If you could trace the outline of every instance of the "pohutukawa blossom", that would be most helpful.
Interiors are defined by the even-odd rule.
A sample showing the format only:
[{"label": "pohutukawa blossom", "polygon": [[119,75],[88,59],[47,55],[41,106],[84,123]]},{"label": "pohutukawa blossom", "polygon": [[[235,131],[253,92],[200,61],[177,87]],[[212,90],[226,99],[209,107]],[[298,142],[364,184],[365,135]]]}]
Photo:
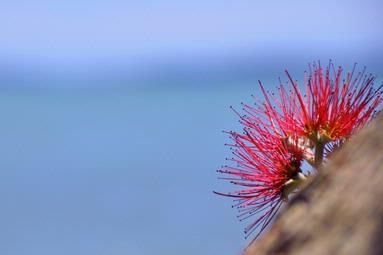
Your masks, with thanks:
[{"label": "pohutukawa blossom", "polygon": [[246,237],[258,228],[257,237],[268,225],[284,201],[287,201],[290,194],[299,188],[306,178],[301,169],[304,159],[317,170],[323,163],[323,158],[328,156],[335,150],[341,147],[351,136],[372,119],[382,102],[383,85],[375,89],[373,83],[376,78],[372,75],[365,75],[365,67],[360,73],[355,74],[355,67],[342,79],[342,68],[337,69],[330,63],[324,71],[319,62],[313,64],[313,69],[304,75],[305,95],[301,91],[296,80],[295,82],[286,70],[289,81],[287,86],[280,83],[277,94],[266,92],[261,82],[260,87],[264,97],[264,101],[255,98],[255,106],[243,104],[244,116],[235,111],[238,116],[243,127],[243,133],[229,132],[233,143],[229,145],[233,151],[233,158],[227,159],[233,163],[222,167],[219,172],[226,174],[233,184],[241,186],[239,190],[229,193],[214,192],[218,194],[235,198],[235,205],[240,211],[239,217],[242,221],[254,215],[255,219],[245,230]]},{"label": "pohutukawa blossom", "polygon": [[366,75],[366,68],[356,74],[355,73],[356,64],[351,72],[348,72],[344,79],[342,79],[342,68],[335,69],[334,65],[330,63],[324,71],[320,64],[314,63],[313,70],[309,69],[308,78],[305,72],[304,85],[307,93],[303,95],[299,89],[298,82],[293,80],[287,70],[286,72],[293,90],[293,100],[283,102],[282,108],[295,109],[295,116],[287,115],[296,121],[294,128],[298,129],[299,135],[308,138],[316,145],[318,154],[323,154],[323,147],[330,142],[334,142],[338,145],[341,144],[362,127],[371,119],[382,101],[382,85],[374,90],[374,82],[375,78],[372,74]]},{"label": "pohutukawa blossom", "polygon": [[231,193],[215,193],[235,198],[235,206],[239,211],[239,219],[243,220],[255,215],[255,221],[245,228],[246,237],[258,228],[259,232],[257,237],[270,222],[284,201],[286,201],[290,193],[293,192],[306,177],[301,173],[301,165],[304,155],[304,151],[299,145],[298,137],[287,137],[285,132],[279,126],[275,110],[266,104],[262,104],[260,107],[254,108],[248,105],[244,105],[244,110],[248,115],[241,116],[237,113],[240,117],[240,121],[244,126],[244,131],[242,134],[234,132],[230,132],[233,143],[229,145],[233,151],[234,157],[228,160],[234,162],[236,166],[225,166],[218,171],[231,176],[227,178],[233,184],[241,186],[243,188]]}]

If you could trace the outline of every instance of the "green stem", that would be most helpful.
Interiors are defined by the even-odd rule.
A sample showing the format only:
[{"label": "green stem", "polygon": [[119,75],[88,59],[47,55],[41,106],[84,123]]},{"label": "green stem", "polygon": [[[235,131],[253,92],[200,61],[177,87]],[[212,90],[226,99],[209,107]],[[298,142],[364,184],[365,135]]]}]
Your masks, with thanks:
[{"label": "green stem", "polygon": [[321,166],[323,161],[324,147],[324,143],[320,142],[317,142],[315,148],[315,155],[314,164],[317,170],[320,166]]}]

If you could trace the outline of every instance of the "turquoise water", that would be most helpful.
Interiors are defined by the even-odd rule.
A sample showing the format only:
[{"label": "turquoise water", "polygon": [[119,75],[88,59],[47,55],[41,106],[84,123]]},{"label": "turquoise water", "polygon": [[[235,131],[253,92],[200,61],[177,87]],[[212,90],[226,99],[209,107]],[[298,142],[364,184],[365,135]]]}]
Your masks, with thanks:
[{"label": "turquoise water", "polygon": [[236,118],[229,109],[229,104],[237,105],[258,90],[254,87],[233,85],[220,88],[146,91],[117,89],[77,89],[1,90],[0,95],[0,156],[0,199],[2,203],[0,215],[0,253],[9,255],[24,254],[139,254],[237,254],[246,243],[241,232],[244,225],[237,221],[229,199],[212,195],[213,190],[227,190],[232,187],[217,179],[216,169],[222,164],[229,151],[223,145],[227,140],[221,130],[237,128]]}]

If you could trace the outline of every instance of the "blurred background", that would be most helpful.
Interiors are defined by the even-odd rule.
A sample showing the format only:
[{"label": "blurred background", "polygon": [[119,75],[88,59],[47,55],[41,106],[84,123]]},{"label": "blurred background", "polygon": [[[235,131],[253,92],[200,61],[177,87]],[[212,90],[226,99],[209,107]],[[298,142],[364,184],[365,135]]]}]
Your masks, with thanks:
[{"label": "blurred background", "polygon": [[278,84],[278,76],[285,80],[284,70],[288,68],[297,80],[301,80],[308,63],[317,59],[326,64],[330,58],[347,69],[357,62],[368,67],[368,71],[383,77],[382,2],[378,1],[253,1],[120,1],[116,0],[52,1],[45,0],[23,1],[14,0],[0,2],[0,227],[0,255],[140,254],[229,255],[238,254],[248,243],[242,231],[246,223],[238,221],[230,199],[213,195],[212,190],[229,191],[234,187],[218,179],[215,170],[224,164],[230,150],[223,145],[228,140],[222,130],[239,129],[237,119],[229,109],[230,105],[239,107],[241,102],[251,102],[250,94],[259,95],[258,78],[271,90]]}]

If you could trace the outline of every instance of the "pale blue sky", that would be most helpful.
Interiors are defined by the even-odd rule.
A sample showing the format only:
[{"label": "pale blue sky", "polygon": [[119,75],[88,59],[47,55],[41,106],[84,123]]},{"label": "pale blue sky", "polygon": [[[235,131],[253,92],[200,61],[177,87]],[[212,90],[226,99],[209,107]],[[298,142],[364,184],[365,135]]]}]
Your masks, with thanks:
[{"label": "pale blue sky", "polygon": [[21,63],[32,66],[39,65],[44,68],[55,66],[70,68],[97,66],[122,62],[127,65],[145,64],[172,58],[210,58],[251,54],[269,53],[280,54],[293,52],[309,55],[315,52],[320,55],[336,52],[341,55],[360,54],[371,54],[381,50],[383,40],[380,32],[380,26],[383,22],[381,11],[382,4],[378,1],[198,1],[189,2],[183,1],[41,1],[10,1],[1,4],[0,13],[0,56],[3,62]]}]

